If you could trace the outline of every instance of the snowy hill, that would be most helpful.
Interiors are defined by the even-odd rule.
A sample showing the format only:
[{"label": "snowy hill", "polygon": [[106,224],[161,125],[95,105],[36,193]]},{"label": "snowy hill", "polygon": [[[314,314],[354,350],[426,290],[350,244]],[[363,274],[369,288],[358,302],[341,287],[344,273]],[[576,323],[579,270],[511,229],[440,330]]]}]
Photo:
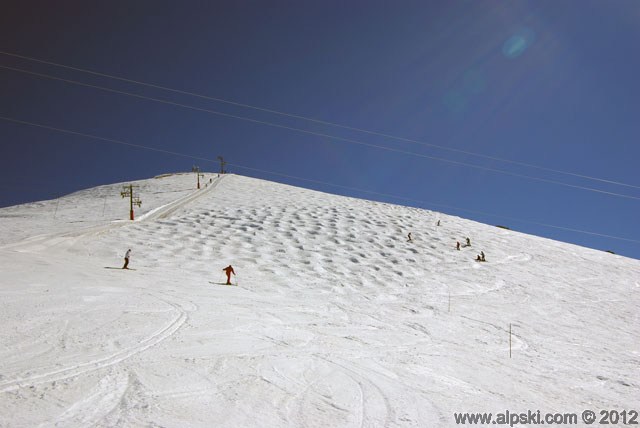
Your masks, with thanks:
[{"label": "snowy hill", "polygon": [[[128,201],[120,197],[121,184],[88,189],[57,200],[0,209],[0,327],[0,427],[62,426],[371,427],[420,427],[455,426],[454,412],[581,412],[586,409],[639,410],[640,389],[640,261],[523,234],[423,210],[337,196],[234,175],[205,177],[207,186],[195,191],[193,174],[179,174],[136,182],[143,206],[136,210],[136,221],[128,221]],[[226,280],[221,269],[230,264],[235,268],[238,287],[218,285]],[[120,269],[126,249],[132,248],[131,272]],[[486,264],[473,261],[482,250],[487,256]],[[472,247],[454,248],[468,236]],[[510,323],[512,349],[509,357]]]}]

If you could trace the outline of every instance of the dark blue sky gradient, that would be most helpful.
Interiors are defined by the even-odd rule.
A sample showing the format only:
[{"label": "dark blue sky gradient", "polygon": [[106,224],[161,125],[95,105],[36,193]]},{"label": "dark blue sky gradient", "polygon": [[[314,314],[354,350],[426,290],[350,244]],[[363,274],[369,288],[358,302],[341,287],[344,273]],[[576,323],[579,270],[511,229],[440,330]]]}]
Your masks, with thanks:
[{"label": "dark blue sky gradient", "polygon": [[[0,120],[1,156],[0,206],[51,198],[96,185],[145,178],[166,172],[189,171],[194,163],[207,170],[217,170],[216,157],[222,154],[232,165],[229,171],[334,193],[423,207],[492,224],[504,224],[521,231],[640,258],[640,243],[571,232],[519,221],[549,224],[640,241],[640,170],[637,165],[640,158],[640,3],[634,0],[562,2],[552,1],[257,1],[173,2],[143,1],[79,2],[4,2],[0,23],[0,51],[265,108],[461,150],[629,184],[633,187],[604,183],[326,125],[101,77],[1,54],[1,65],[303,130],[539,178],[631,196],[626,198],[476,169],[117,94],[0,68],[1,116],[213,160],[207,163]],[[242,166],[423,201],[411,202],[322,185],[246,169]],[[512,219],[492,217],[436,204],[501,215]]]}]

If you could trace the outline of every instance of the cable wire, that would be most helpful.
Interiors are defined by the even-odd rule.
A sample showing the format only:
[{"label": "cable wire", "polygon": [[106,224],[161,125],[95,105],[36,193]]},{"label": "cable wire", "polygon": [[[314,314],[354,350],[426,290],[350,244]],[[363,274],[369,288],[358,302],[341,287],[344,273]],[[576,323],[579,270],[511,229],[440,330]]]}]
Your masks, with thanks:
[{"label": "cable wire", "polygon": [[340,124],[276,110],[204,95],[192,92],[149,83],[108,74],[25,56],[7,52],[0,51],[0,54],[67,69],[148,87],[222,103],[297,119],[325,125],[368,134],[439,149],[483,158],[487,159],[541,170],[611,184],[639,189],[640,186],[625,183],[551,168],[523,162],[478,153],[425,142],[417,140]]},{"label": "cable wire", "polygon": [[142,99],[161,103],[235,119],[263,125],[302,133],[321,137],[332,140],[344,142],[396,153],[444,162],[460,166],[467,167],[530,180],[552,184],[618,197],[635,200],[640,200],[640,197],[617,193],[568,183],[501,170],[449,159],[437,157],[409,151],[331,135],[273,123],[269,122],[221,112],[219,111],[201,108],[179,103],[113,89],[48,75],[0,65],[1,68],[63,82]]},{"label": "cable wire", "polygon": [[141,145],[126,142],[109,138],[106,138],[84,133],[54,127],[20,120],[8,117],[0,116],[0,119],[7,121],[30,126],[46,129],[68,134],[94,139],[117,144],[153,151],[197,160],[208,161],[212,161],[209,159],[180,153],[157,148]]}]

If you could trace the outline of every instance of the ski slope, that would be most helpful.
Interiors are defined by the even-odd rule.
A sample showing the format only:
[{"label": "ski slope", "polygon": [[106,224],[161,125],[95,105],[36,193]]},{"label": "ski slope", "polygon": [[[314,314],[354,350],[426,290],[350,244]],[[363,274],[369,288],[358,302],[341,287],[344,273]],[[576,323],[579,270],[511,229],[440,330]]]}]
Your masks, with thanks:
[{"label": "ski slope", "polygon": [[[132,223],[128,218],[128,201],[119,196],[122,184],[97,187],[53,200],[0,209],[0,427],[162,426],[167,427],[455,427],[453,412],[581,412],[586,409],[640,410],[640,261],[511,231],[429,211],[338,196],[235,175],[206,175],[206,187],[196,191],[193,174],[176,174],[136,182],[143,204]],[[238,287],[224,286],[223,268],[232,263]],[[132,248],[131,271],[120,270],[126,248]],[[469,236],[472,245],[456,252],[455,243]],[[488,262],[473,261],[482,249]]]}]

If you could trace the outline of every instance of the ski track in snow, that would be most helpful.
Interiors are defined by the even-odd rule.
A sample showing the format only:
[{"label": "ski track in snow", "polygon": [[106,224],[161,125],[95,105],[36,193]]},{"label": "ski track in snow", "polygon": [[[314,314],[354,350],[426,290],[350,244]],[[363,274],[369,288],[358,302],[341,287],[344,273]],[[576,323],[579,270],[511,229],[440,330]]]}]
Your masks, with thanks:
[{"label": "ski track in snow", "polygon": [[37,384],[52,382],[73,377],[89,372],[105,368],[121,362],[137,354],[142,352],[166,339],[172,335],[183,325],[187,318],[187,312],[178,305],[166,300],[158,298],[159,300],[173,308],[177,314],[168,324],[145,339],[141,341],[135,346],[101,358],[75,364],[59,369],[45,370],[38,374],[15,378],[15,379],[0,382],[0,392],[7,392]]},{"label": "ski track in snow", "polygon": [[[383,427],[454,426],[453,411],[542,410],[577,411],[576,403],[604,408],[629,406],[640,390],[631,370],[640,364],[638,310],[639,262],[422,210],[329,195],[237,176],[218,177],[199,191],[190,190],[192,175],[178,175],[140,182],[140,197],[152,200],[134,221],[113,221],[106,202],[118,185],[87,190],[57,202],[55,216],[51,202],[11,208],[2,227],[23,228],[33,213],[36,235],[4,243],[0,250],[9,261],[2,265],[0,293],[8,310],[0,315],[5,346],[0,354],[0,426],[210,426]],[[236,267],[238,288],[209,284],[226,280],[221,269],[229,263]],[[119,265],[125,247],[133,248],[132,271],[103,269]],[[455,242],[470,236],[473,245],[455,251]],[[509,359],[509,324],[513,324],[512,345],[513,359]],[[487,254],[486,264],[473,261],[481,250]],[[13,238],[25,233],[9,230]],[[75,227],[69,219],[81,219]],[[414,242],[405,241],[410,231]]]},{"label": "ski track in snow", "polygon": [[100,380],[97,386],[87,393],[85,398],[75,403],[53,421],[41,424],[40,427],[45,428],[45,427],[76,426],[80,427],[87,426],[93,426],[100,423],[107,415],[119,405],[129,385],[128,375],[125,373],[117,373],[113,374],[109,374]]}]

